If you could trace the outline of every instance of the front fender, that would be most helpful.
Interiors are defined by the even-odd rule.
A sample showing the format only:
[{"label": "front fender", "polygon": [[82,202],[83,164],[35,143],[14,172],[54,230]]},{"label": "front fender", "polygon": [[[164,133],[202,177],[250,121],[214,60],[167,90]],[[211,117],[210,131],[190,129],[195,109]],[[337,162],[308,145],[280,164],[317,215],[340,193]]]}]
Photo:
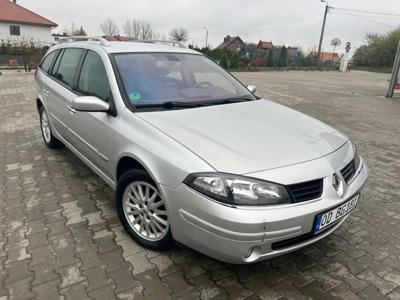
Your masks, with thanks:
[{"label": "front fender", "polygon": [[117,132],[120,132],[123,138],[119,142],[119,149],[122,149],[116,157],[114,174],[114,178],[117,179],[117,170],[118,162],[124,157],[128,157],[132,158],[141,164],[147,171],[156,183],[167,186],[171,188],[176,188],[186,177],[189,173],[200,172],[211,172],[215,170],[208,164],[191,151],[161,131],[129,111],[124,111],[121,117],[121,121],[116,128]]}]

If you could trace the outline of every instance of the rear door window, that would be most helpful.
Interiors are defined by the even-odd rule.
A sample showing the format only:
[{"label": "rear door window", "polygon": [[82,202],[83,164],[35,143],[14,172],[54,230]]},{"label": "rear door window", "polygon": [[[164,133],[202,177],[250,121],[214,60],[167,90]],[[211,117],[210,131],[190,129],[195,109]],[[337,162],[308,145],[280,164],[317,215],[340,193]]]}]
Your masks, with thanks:
[{"label": "rear door window", "polygon": [[[57,79],[72,88],[73,82],[77,68],[79,64],[80,59],[84,51],[83,49],[75,48],[69,48],[65,49],[60,61],[57,69],[55,69],[54,76]],[[57,58],[55,68],[57,64],[58,59]]]},{"label": "rear door window", "polygon": [[60,64],[61,59],[63,55],[64,50],[60,50],[55,62],[51,70],[50,71],[50,75],[55,76],[55,75],[57,72],[58,68]]},{"label": "rear door window", "polygon": [[89,50],[83,63],[77,88],[80,93],[87,95],[95,96],[107,102],[108,102],[109,98],[111,95],[111,91],[105,67],[101,58],[98,54]]},{"label": "rear door window", "polygon": [[40,65],[40,67],[44,72],[48,73],[50,70],[52,63],[58,52],[58,50],[57,50],[48,54],[43,60]]}]

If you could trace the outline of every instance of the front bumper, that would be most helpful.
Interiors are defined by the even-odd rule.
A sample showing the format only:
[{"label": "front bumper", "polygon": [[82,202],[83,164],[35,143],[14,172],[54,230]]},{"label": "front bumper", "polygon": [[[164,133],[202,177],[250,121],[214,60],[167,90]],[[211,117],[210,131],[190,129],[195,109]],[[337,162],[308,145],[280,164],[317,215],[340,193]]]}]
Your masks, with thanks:
[{"label": "front bumper", "polygon": [[[226,262],[239,264],[250,263],[272,258],[296,250],[320,240],[333,232],[344,222],[348,215],[344,217],[328,229],[317,235],[312,234],[315,215],[335,207],[348,200],[355,195],[361,194],[367,182],[368,172],[366,164],[362,161],[353,180],[342,197],[333,192],[331,177],[325,177],[324,192],[321,198],[302,203],[265,207],[256,207],[248,208],[227,206],[212,200],[182,184],[175,190],[162,185],[162,191],[167,200],[172,233],[175,240],[213,258]],[[278,243],[283,241],[291,241],[288,243]],[[275,245],[283,244],[284,246],[275,247]]]}]

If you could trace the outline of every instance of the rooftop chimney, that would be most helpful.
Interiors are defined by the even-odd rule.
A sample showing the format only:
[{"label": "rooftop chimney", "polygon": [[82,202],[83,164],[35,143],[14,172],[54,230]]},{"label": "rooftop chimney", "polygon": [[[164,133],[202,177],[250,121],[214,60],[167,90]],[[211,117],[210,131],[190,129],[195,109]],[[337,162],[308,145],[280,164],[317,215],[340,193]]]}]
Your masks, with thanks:
[{"label": "rooftop chimney", "polygon": [[18,2],[16,0],[12,0],[14,1],[12,2],[16,4]]},{"label": "rooftop chimney", "polygon": [[226,43],[230,41],[231,40],[231,36],[229,35],[227,35],[224,39],[224,43]]}]

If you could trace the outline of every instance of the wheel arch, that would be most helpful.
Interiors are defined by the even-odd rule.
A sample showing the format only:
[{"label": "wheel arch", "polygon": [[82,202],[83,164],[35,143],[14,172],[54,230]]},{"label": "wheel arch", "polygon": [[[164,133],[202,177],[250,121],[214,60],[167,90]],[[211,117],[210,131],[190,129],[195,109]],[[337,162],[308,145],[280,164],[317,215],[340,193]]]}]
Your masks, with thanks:
[{"label": "wheel arch", "polygon": [[146,164],[143,160],[138,157],[133,155],[130,153],[123,153],[125,154],[121,155],[118,161],[115,173],[115,181],[117,185],[119,180],[124,173],[129,170],[133,169],[137,169],[144,170],[151,178],[155,183],[160,190],[161,192],[160,181],[158,177],[149,166],[149,164]]},{"label": "wheel arch", "polygon": [[130,153],[124,153],[118,160],[115,176],[116,189],[118,186],[118,182],[121,177],[124,173],[125,172],[132,169],[140,169],[145,171],[150,177],[153,181],[157,187],[161,195],[165,200],[166,202],[167,208],[168,210],[168,200],[165,196],[163,190],[159,181],[157,177],[150,169],[146,163],[144,162],[139,158],[134,156]]},{"label": "wheel arch", "polygon": [[[123,155],[118,161],[116,171],[116,175],[115,177],[117,182],[118,182],[122,175],[127,171],[133,169],[140,169],[145,171],[150,175],[151,173],[144,167],[143,163],[135,158],[131,157],[133,156]],[[151,176],[153,179],[154,180],[153,176]]]},{"label": "wheel arch", "polygon": [[36,102],[37,111],[39,112],[41,107],[44,106],[43,99],[42,101],[41,97],[37,97]]}]

